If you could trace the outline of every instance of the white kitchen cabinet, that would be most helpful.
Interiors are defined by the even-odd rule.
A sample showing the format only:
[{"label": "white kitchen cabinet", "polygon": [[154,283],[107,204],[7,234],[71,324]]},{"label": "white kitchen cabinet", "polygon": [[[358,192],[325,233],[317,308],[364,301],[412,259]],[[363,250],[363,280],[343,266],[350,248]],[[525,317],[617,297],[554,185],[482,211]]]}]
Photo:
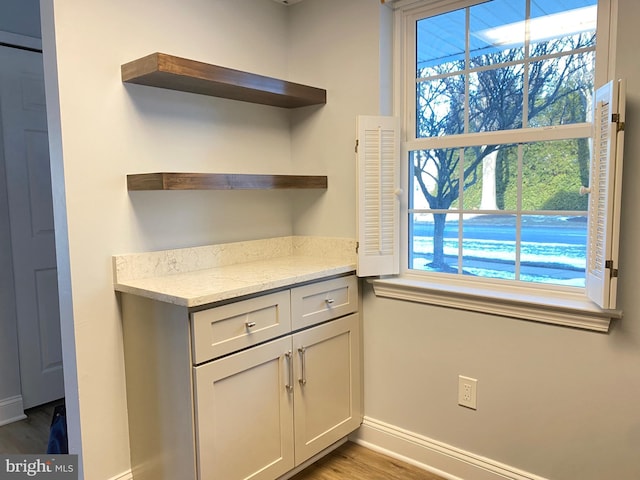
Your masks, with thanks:
[{"label": "white kitchen cabinet", "polygon": [[293,399],[288,387],[291,359],[285,355],[291,348],[291,340],[288,336],[200,366],[195,367],[195,396],[197,460],[198,479],[240,479],[267,480],[274,479],[294,468],[294,448]]},{"label": "white kitchen cabinet", "polygon": [[350,315],[200,366],[195,367],[196,430],[198,455],[198,471],[201,479],[245,479],[260,480],[275,479],[352,432],[361,424],[358,315]]},{"label": "white kitchen cabinet", "polygon": [[362,384],[357,282],[353,275],[321,281],[235,301],[229,301],[206,308],[191,309],[127,294],[122,299],[133,479],[254,480],[275,480],[346,436],[360,425],[362,418]]},{"label": "white kitchen cabinet", "polygon": [[295,458],[297,465],[339,440],[358,428],[362,420],[361,406],[361,394],[360,339],[359,320],[357,313],[293,334],[294,369],[295,375],[294,394]]}]

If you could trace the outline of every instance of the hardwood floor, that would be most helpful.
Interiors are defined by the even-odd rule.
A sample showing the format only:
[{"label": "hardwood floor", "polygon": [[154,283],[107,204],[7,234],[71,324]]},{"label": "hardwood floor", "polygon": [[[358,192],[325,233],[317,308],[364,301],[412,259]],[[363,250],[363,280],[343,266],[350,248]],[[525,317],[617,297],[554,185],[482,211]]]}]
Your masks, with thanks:
[{"label": "hardwood floor", "polygon": [[50,427],[55,406],[61,403],[60,401],[50,403],[24,411],[28,418],[6,425],[0,427],[0,453],[7,454],[46,454]]},{"label": "hardwood floor", "polygon": [[446,480],[441,477],[413,466],[376,452],[351,442],[347,442],[328,455],[324,457],[290,479],[291,480],[429,480]]},{"label": "hardwood floor", "polygon": [[[308,467],[289,480],[446,480],[441,477],[408,464],[366,448],[351,442],[347,442],[331,453]],[[60,401],[25,411],[29,418],[0,427],[0,453],[38,454],[46,452],[50,426],[54,408]]]}]

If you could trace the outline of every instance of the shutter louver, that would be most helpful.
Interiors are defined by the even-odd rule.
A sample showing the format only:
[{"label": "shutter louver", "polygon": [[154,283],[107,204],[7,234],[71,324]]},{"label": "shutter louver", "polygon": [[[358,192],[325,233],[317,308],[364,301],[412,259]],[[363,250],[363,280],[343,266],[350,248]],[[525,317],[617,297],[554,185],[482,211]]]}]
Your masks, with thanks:
[{"label": "shutter louver", "polygon": [[399,119],[394,117],[359,116],[358,121],[358,246],[358,262],[357,273],[360,277],[394,274],[399,273],[399,201],[398,197],[399,187],[399,164],[400,158]]},{"label": "shutter louver", "polygon": [[615,309],[616,302],[619,229],[622,171],[622,161],[624,130],[622,126],[624,122],[624,82],[610,82],[597,90],[595,98],[593,148],[590,173],[586,288],[588,297],[603,309]]}]

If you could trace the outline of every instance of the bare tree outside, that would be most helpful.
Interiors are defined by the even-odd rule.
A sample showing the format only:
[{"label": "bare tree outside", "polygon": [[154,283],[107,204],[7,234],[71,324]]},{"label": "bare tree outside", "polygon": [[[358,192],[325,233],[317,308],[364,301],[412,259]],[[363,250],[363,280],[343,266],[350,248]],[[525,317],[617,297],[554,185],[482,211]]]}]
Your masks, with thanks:
[{"label": "bare tree outside", "polygon": [[[450,59],[440,64],[432,64],[418,69],[416,93],[416,137],[424,138],[562,125],[589,121],[592,97],[595,33],[585,32],[531,43],[528,47],[526,58],[524,44],[507,48],[493,46],[485,51],[468,52],[468,59]],[[419,150],[412,152],[413,181],[433,216],[433,255],[426,267],[430,270],[444,272],[457,272],[457,266],[447,263],[443,243],[447,212],[453,207],[461,208],[460,197],[479,183],[484,178],[484,183],[493,182],[488,190],[490,199],[483,199],[483,209],[505,209],[505,193],[517,173],[509,170],[509,145],[483,145],[474,147]],[[589,150],[588,139],[578,139],[576,153],[580,174],[576,182],[588,183]],[[554,210],[576,210],[575,202],[571,205],[558,203]]]}]

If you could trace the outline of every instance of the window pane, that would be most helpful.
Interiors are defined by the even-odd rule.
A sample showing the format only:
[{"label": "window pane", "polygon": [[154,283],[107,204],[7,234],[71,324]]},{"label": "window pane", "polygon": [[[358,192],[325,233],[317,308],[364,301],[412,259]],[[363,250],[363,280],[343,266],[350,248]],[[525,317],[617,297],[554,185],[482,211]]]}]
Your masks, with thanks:
[{"label": "window pane", "polygon": [[465,13],[464,9],[420,20],[416,24],[417,35],[416,44],[416,78],[422,78],[446,72],[458,71],[464,69],[465,51]]},{"label": "window pane", "polygon": [[469,133],[515,129],[522,127],[523,105],[523,64],[518,64],[506,67],[475,72],[469,75]]},{"label": "window pane", "polygon": [[547,216],[525,215],[522,219],[521,268],[521,280],[531,282],[555,284],[580,287],[584,287],[585,283],[586,245],[587,231],[587,215],[570,217],[562,216]]},{"label": "window pane", "polygon": [[447,210],[458,207],[455,203],[459,195],[459,175],[460,149],[438,149],[436,150],[427,150],[415,151],[410,154],[413,170],[409,172],[410,200],[409,209],[420,209]]},{"label": "window pane", "polygon": [[575,54],[531,63],[529,78],[529,127],[539,127],[568,124],[591,121],[592,114],[590,106],[592,101],[594,64],[595,60],[594,52],[588,52],[581,54]]},{"label": "window pane", "polygon": [[525,27],[525,0],[495,0],[494,1],[481,4],[470,8],[470,57],[472,66],[488,65],[501,63],[507,60],[521,60],[524,55]]},{"label": "window pane", "polygon": [[[558,48],[562,51],[568,49],[568,44],[575,43],[577,38],[582,37],[579,41],[580,46],[595,46],[595,38],[597,18],[597,0],[573,0],[568,4],[554,0],[536,0],[531,3],[531,18],[529,26],[530,34],[530,40],[532,44],[532,52],[536,51],[539,45],[546,43],[555,44],[554,48]],[[532,53],[533,57],[537,53]]]},{"label": "window pane", "polygon": [[595,34],[583,33],[560,38],[561,39],[553,39],[532,44],[530,48],[530,57],[533,58],[566,52],[575,51],[575,50],[588,48],[593,50],[595,46]]},{"label": "window pane", "polygon": [[518,177],[517,158],[517,146],[509,145],[491,145],[493,146],[471,147],[464,149],[464,164],[465,186],[463,194],[463,209],[468,210],[515,210],[517,206],[517,181]]},{"label": "window pane", "polygon": [[465,83],[463,75],[456,75],[417,83],[416,110],[416,135],[421,138],[445,135],[459,134],[464,132]]},{"label": "window pane", "polygon": [[[555,138],[542,129],[546,127],[592,122],[593,81],[595,69],[597,0],[491,0],[452,12],[418,21],[416,44],[416,138],[434,138],[428,145],[439,145],[437,137],[465,134],[458,144],[479,146],[415,151],[410,153],[409,192],[409,268],[481,277],[584,287],[588,196],[580,196],[580,186],[589,184],[590,139],[527,142],[517,134],[528,127],[540,128],[540,136],[525,138]],[[510,145],[485,145],[496,131],[509,131]],[[449,139],[447,145],[457,145]]]},{"label": "window pane", "polygon": [[581,185],[589,185],[589,139],[575,139],[571,140],[542,142],[527,144],[524,148],[523,163],[522,210],[530,210],[586,211],[588,207],[588,197],[579,193]]},{"label": "window pane", "polygon": [[433,214],[410,214],[409,223],[410,234],[409,239],[409,269],[448,273],[458,273],[458,251],[459,247],[458,234],[458,216],[444,213],[437,213]]},{"label": "window pane", "polygon": [[463,274],[490,278],[515,279],[516,244],[516,215],[476,215],[469,217],[465,217],[463,224],[463,246],[462,250],[463,258]]}]

